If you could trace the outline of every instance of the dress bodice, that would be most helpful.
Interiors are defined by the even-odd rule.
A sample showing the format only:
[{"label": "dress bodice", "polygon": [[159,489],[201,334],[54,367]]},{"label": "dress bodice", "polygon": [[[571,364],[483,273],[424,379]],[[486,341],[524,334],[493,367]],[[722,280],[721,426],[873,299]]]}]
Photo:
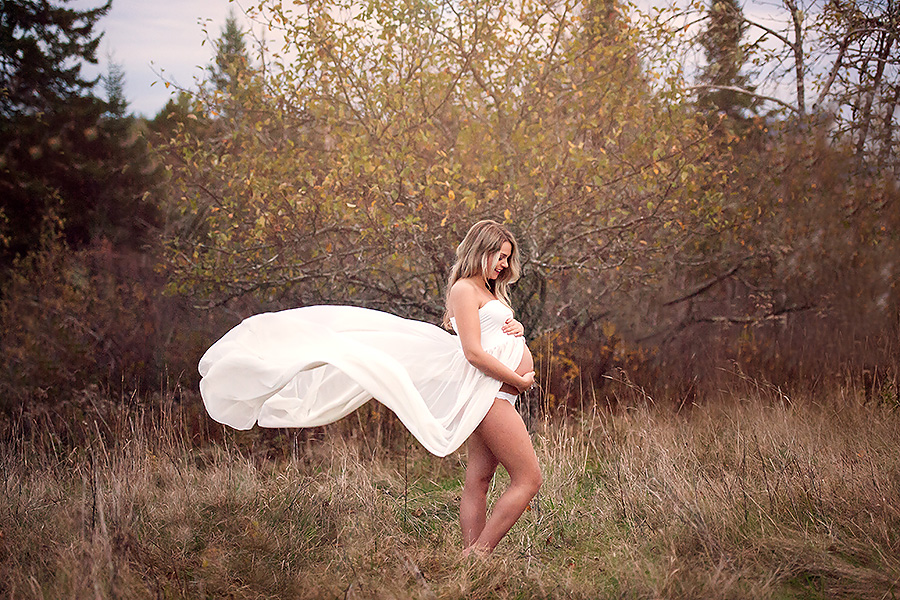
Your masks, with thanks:
[{"label": "dress bodice", "polygon": [[[481,345],[483,349],[488,350],[507,342],[514,338],[502,331],[502,327],[507,320],[513,316],[513,311],[499,300],[494,299],[489,301],[478,309],[480,323],[481,335]],[[450,317],[450,322],[455,332],[458,332],[455,318]]]}]

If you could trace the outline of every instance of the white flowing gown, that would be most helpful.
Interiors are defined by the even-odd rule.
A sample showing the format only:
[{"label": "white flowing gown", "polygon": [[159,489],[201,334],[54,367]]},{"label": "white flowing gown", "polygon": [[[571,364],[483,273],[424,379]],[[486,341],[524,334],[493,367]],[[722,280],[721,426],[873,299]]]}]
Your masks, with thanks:
[{"label": "white flowing gown", "polygon": [[[201,396],[212,419],[237,429],[251,429],[256,423],[263,427],[313,427],[337,421],[373,398],[389,408],[429,452],[444,457],[457,449],[472,433],[490,409],[502,383],[484,374],[466,360],[458,337],[434,325],[370,309],[350,306],[312,306],[250,316],[219,339],[204,355],[199,363]],[[525,348],[524,338],[504,334],[500,328],[513,312],[498,300],[491,300],[479,309],[482,348],[513,370],[518,366]]]}]

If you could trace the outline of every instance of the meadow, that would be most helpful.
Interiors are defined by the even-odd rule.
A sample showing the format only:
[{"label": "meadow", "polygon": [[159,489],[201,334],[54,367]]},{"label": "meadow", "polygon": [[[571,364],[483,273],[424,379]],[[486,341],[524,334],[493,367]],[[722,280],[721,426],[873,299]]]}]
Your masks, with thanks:
[{"label": "meadow", "polygon": [[[103,81],[81,79],[80,64],[96,64],[106,6],[71,10],[63,0],[4,0],[0,63],[0,599],[373,598],[897,599],[900,593],[900,176],[896,2],[747,3],[748,16],[736,0],[675,2],[667,8],[599,0],[295,2],[256,0],[239,11],[284,42],[260,39],[231,16],[218,36],[200,19],[212,58],[188,88],[160,78],[174,95],[153,119],[129,113],[122,68],[111,60]],[[504,222],[515,232],[523,263],[511,306],[528,333],[546,392],[523,404],[546,481],[537,499],[490,558],[463,558],[457,520],[466,449],[442,460],[431,456],[376,402],[323,429],[232,431],[209,420],[198,395],[197,361],[214,340],[251,314],[317,304],[353,304],[437,324],[455,249],[471,225],[484,217]],[[759,33],[754,18],[771,4],[785,9]],[[501,471],[490,499],[505,487]]]},{"label": "meadow", "polygon": [[[491,557],[463,558],[457,522],[464,450],[442,460],[426,453],[385,410],[372,405],[339,423],[312,431],[230,431],[213,424],[198,410],[199,398],[170,393],[145,402],[117,402],[94,390],[91,413],[70,416],[64,428],[52,425],[58,414],[11,424],[0,447],[0,596],[12,598],[897,598],[900,594],[900,410],[893,387],[869,396],[839,387],[826,396],[796,395],[744,378],[701,403],[663,406],[633,390],[611,402],[595,396],[583,412],[535,418],[530,424],[546,481],[538,498]],[[494,488],[504,488],[502,468]]]}]

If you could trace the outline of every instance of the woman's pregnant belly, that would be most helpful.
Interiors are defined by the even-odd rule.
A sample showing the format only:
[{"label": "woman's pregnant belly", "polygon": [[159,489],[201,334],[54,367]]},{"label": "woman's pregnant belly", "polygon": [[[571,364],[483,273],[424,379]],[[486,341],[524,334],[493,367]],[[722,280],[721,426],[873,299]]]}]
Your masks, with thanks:
[{"label": "woman's pregnant belly", "polygon": [[[526,343],[524,346],[524,351],[522,357],[518,366],[516,367],[515,372],[522,375],[534,370],[534,364],[532,355]],[[519,390],[507,383],[503,383],[500,390],[509,393],[518,394]]]}]

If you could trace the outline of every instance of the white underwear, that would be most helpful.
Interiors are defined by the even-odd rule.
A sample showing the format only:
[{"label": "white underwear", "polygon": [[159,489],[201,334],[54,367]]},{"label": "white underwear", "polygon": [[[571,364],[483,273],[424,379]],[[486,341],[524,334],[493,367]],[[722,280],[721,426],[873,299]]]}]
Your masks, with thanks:
[{"label": "white underwear", "polygon": [[494,396],[499,399],[503,399],[508,401],[515,406],[518,396],[507,392],[499,391]]}]

